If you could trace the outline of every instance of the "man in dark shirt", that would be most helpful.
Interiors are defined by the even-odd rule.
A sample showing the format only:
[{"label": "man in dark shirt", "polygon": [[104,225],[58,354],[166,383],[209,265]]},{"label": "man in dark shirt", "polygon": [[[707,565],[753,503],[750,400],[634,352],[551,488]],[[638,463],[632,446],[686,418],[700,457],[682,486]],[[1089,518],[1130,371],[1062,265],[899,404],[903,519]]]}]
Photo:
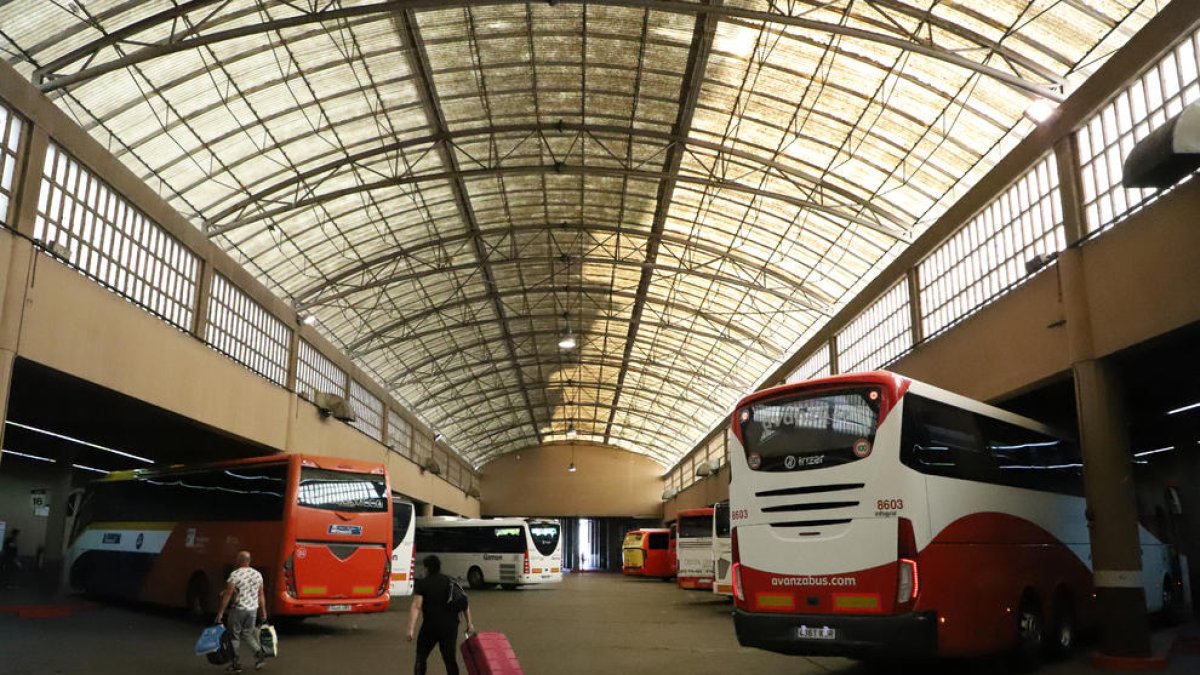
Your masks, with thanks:
[{"label": "man in dark shirt", "polygon": [[[425,675],[429,656],[435,645],[439,647],[448,675],[459,675],[456,654],[459,614],[450,607],[450,578],[441,573],[440,559],[430,554],[421,561],[426,571],[425,577],[416,581],[413,602],[410,609],[410,617],[407,637],[410,642],[414,640],[418,616],[424,614],[420,630],[416,636],[417,648],[414,675]],[[473,632],[474,628],[469,607],[462,612],[466,615],[468,632]]]}]

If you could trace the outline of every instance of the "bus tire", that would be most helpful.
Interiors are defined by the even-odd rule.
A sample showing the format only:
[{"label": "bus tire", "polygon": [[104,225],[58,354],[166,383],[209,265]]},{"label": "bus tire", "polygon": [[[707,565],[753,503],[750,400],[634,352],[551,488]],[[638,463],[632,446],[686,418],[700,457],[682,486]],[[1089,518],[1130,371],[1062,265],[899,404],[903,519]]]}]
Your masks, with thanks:
[{"label": "bus tire", "polygon": [[483,589],[486,585],[482,571],[478,566],[473,566],[468,570],[467,577],[468,586],[472,589]]},{"label": "bus tire", "polygon": [[1020,672],[1030,672],[1036,669],[1041,663],[1044,651],[1045,627],[1041,605],[1036,595],[1028,589],[1022,596],[1017,613],[1015,625],[1016,633],[1016,642],[1011,657],[1013,667]]},{"label": "bus tire", "polygon": [[1070,657],[1075,650],[1078,630],[1074,608],[1069,595],[1066,591],[1060,591],[1055,602],[1052,625],[1046,641],[1046,650],[1049,657],[1056,660],[1062,660]]},{"label": "bus tire", "polygon": [[1181,599],[1176,591],[1176,586],[1170,574],[1164,576],[1162,583],[1162,605],[1160,610],[1161,622],[1166,626],[1173,626],[1180,622],[1180,616],[1179,608],[1181,603]]},{"label": "bus tire", "polygon": [[210,621],[213,615],[209,600],[207,576],[201,572],[197,572],[192,575],[187,585],[185,607],[188,617],[195,621],[206,623]]}]

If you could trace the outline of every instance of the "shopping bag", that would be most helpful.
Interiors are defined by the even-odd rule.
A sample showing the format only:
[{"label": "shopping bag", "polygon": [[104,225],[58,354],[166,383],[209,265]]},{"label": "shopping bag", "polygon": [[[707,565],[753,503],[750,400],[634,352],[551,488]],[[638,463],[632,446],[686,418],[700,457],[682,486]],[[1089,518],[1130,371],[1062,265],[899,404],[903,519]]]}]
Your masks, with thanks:
[{"label": "shopping bag", "polygon": [[276,630],[271,624],[265,623],[259,627],[259,640],[263,655],[270,658],[275,658],[278,654],[278,640]]},{"label": "shopping bag", "polygon": [[220,649],[221,639],[225,632],[225,626],[218,624],[205,628],[202,633],[195,646],[195,653],[198,655],[204,655],[218,651]]}]

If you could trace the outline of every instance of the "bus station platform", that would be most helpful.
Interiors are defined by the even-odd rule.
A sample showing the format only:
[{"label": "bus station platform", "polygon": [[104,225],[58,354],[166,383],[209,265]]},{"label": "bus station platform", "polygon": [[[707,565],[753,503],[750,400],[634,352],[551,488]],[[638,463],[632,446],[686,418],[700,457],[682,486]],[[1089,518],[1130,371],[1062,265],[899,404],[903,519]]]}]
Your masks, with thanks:
[{"label": "bus station platform", "polygon": [[[522,589],[470,591],[472,610],[478,630],[506,632],[528,675],[605,675],[613,672],[664,675],[721,675],[732,673],[863,675],[868,673],[997,674],[1010,672],[1003,659],[927,664],[863,664],[841,658],[798,658],[738,647],[733,631],[728,601],[703,592],[681,592],[670,582],[624,578],[610,574],[569,574],[560,585]],[[63,614],[23,615],[0,610],[0,671],[5,675],[48,675],[54,673],[183,675],[218,671],[191,652],[201,627],[184,619],[179,613],[141,606],[83,605],[69,599],[53,606],[90,608]],[[280,656],[266,665],[266,671],[296,675],[325,675],[329,673],[407,672],[412,664],[415,647],[404,639],[409,600],[402,597],[384,614],[315,619],[280,628]],[[1155,635],[1156,652],[1166,654],[1173,644],[1179,644],[1166,672],[1182,675],[1200,672],[1200,628],[1190,623],[1180,628],[1159,630]],[[1048,675],[1079,675],[1102,672],[1092,667],[1083,651],[1069,661],[1045,664],[1038,672]],[[430,673],[445,672],[436,654],[430,661]]]}]

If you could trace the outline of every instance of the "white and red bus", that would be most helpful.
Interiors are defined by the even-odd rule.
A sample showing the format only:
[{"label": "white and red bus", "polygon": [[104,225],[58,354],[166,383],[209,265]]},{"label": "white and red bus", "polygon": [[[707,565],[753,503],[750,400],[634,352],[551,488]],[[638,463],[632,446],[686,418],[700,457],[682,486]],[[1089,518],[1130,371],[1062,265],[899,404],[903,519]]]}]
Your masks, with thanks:
[{"label": "white and red bus", "polygon": [[713,507],[692,509],[684,509],[677,512],[676,526],[677,530],[676,553],[677,557],[676,570],[676,579],[678,588],[712,590],[714,562],[713,555]]},{"label": "white and red bus", "polygon": [[730,515],[729,501],[725,500],[714,505],[712,545],[713,569],[713,581],[712,588],[715,595],[732,596],[733,591],[732,580],[732,557]]},{"label": "white and red bus", "polygon": [[392,504],[392,519],[393,527],[392,534],[391,573],[390,594],[392,598],[412,595],[415,581],[415,511],[413,503],[404,499],[393,497]]},{"label": "white and red bus", "polygon": [[279,455],[224,462],[115,472],[89,485],[78,509],[68,560],[70,585],[95,596],[126,599],[187,608],[197,618],[210,619],[239,549],[251,551],[253,566],[263,573],[269,612],[277,617],[384,611],[388,607],[392,526],[390,491],[385,467],[377,463],[303,455]]},{"label": "white and red bus", "polygon": [[[888,372],[829,377],[765,390],[742,399],[733,413],[731,519],[734,528],[735,626],[740,644],[783,653],[858,656],[971,656],[1012,650],[1025,661],[1035,661],[1043,650],[1070,651],[1079,628],[1093,624],[1093,588],[1080,455],[1074,442],[1031,420]],[[1170,571],[1169,551],[1142,528],[1145,595],[1152,611],[1158,609]]]}]

